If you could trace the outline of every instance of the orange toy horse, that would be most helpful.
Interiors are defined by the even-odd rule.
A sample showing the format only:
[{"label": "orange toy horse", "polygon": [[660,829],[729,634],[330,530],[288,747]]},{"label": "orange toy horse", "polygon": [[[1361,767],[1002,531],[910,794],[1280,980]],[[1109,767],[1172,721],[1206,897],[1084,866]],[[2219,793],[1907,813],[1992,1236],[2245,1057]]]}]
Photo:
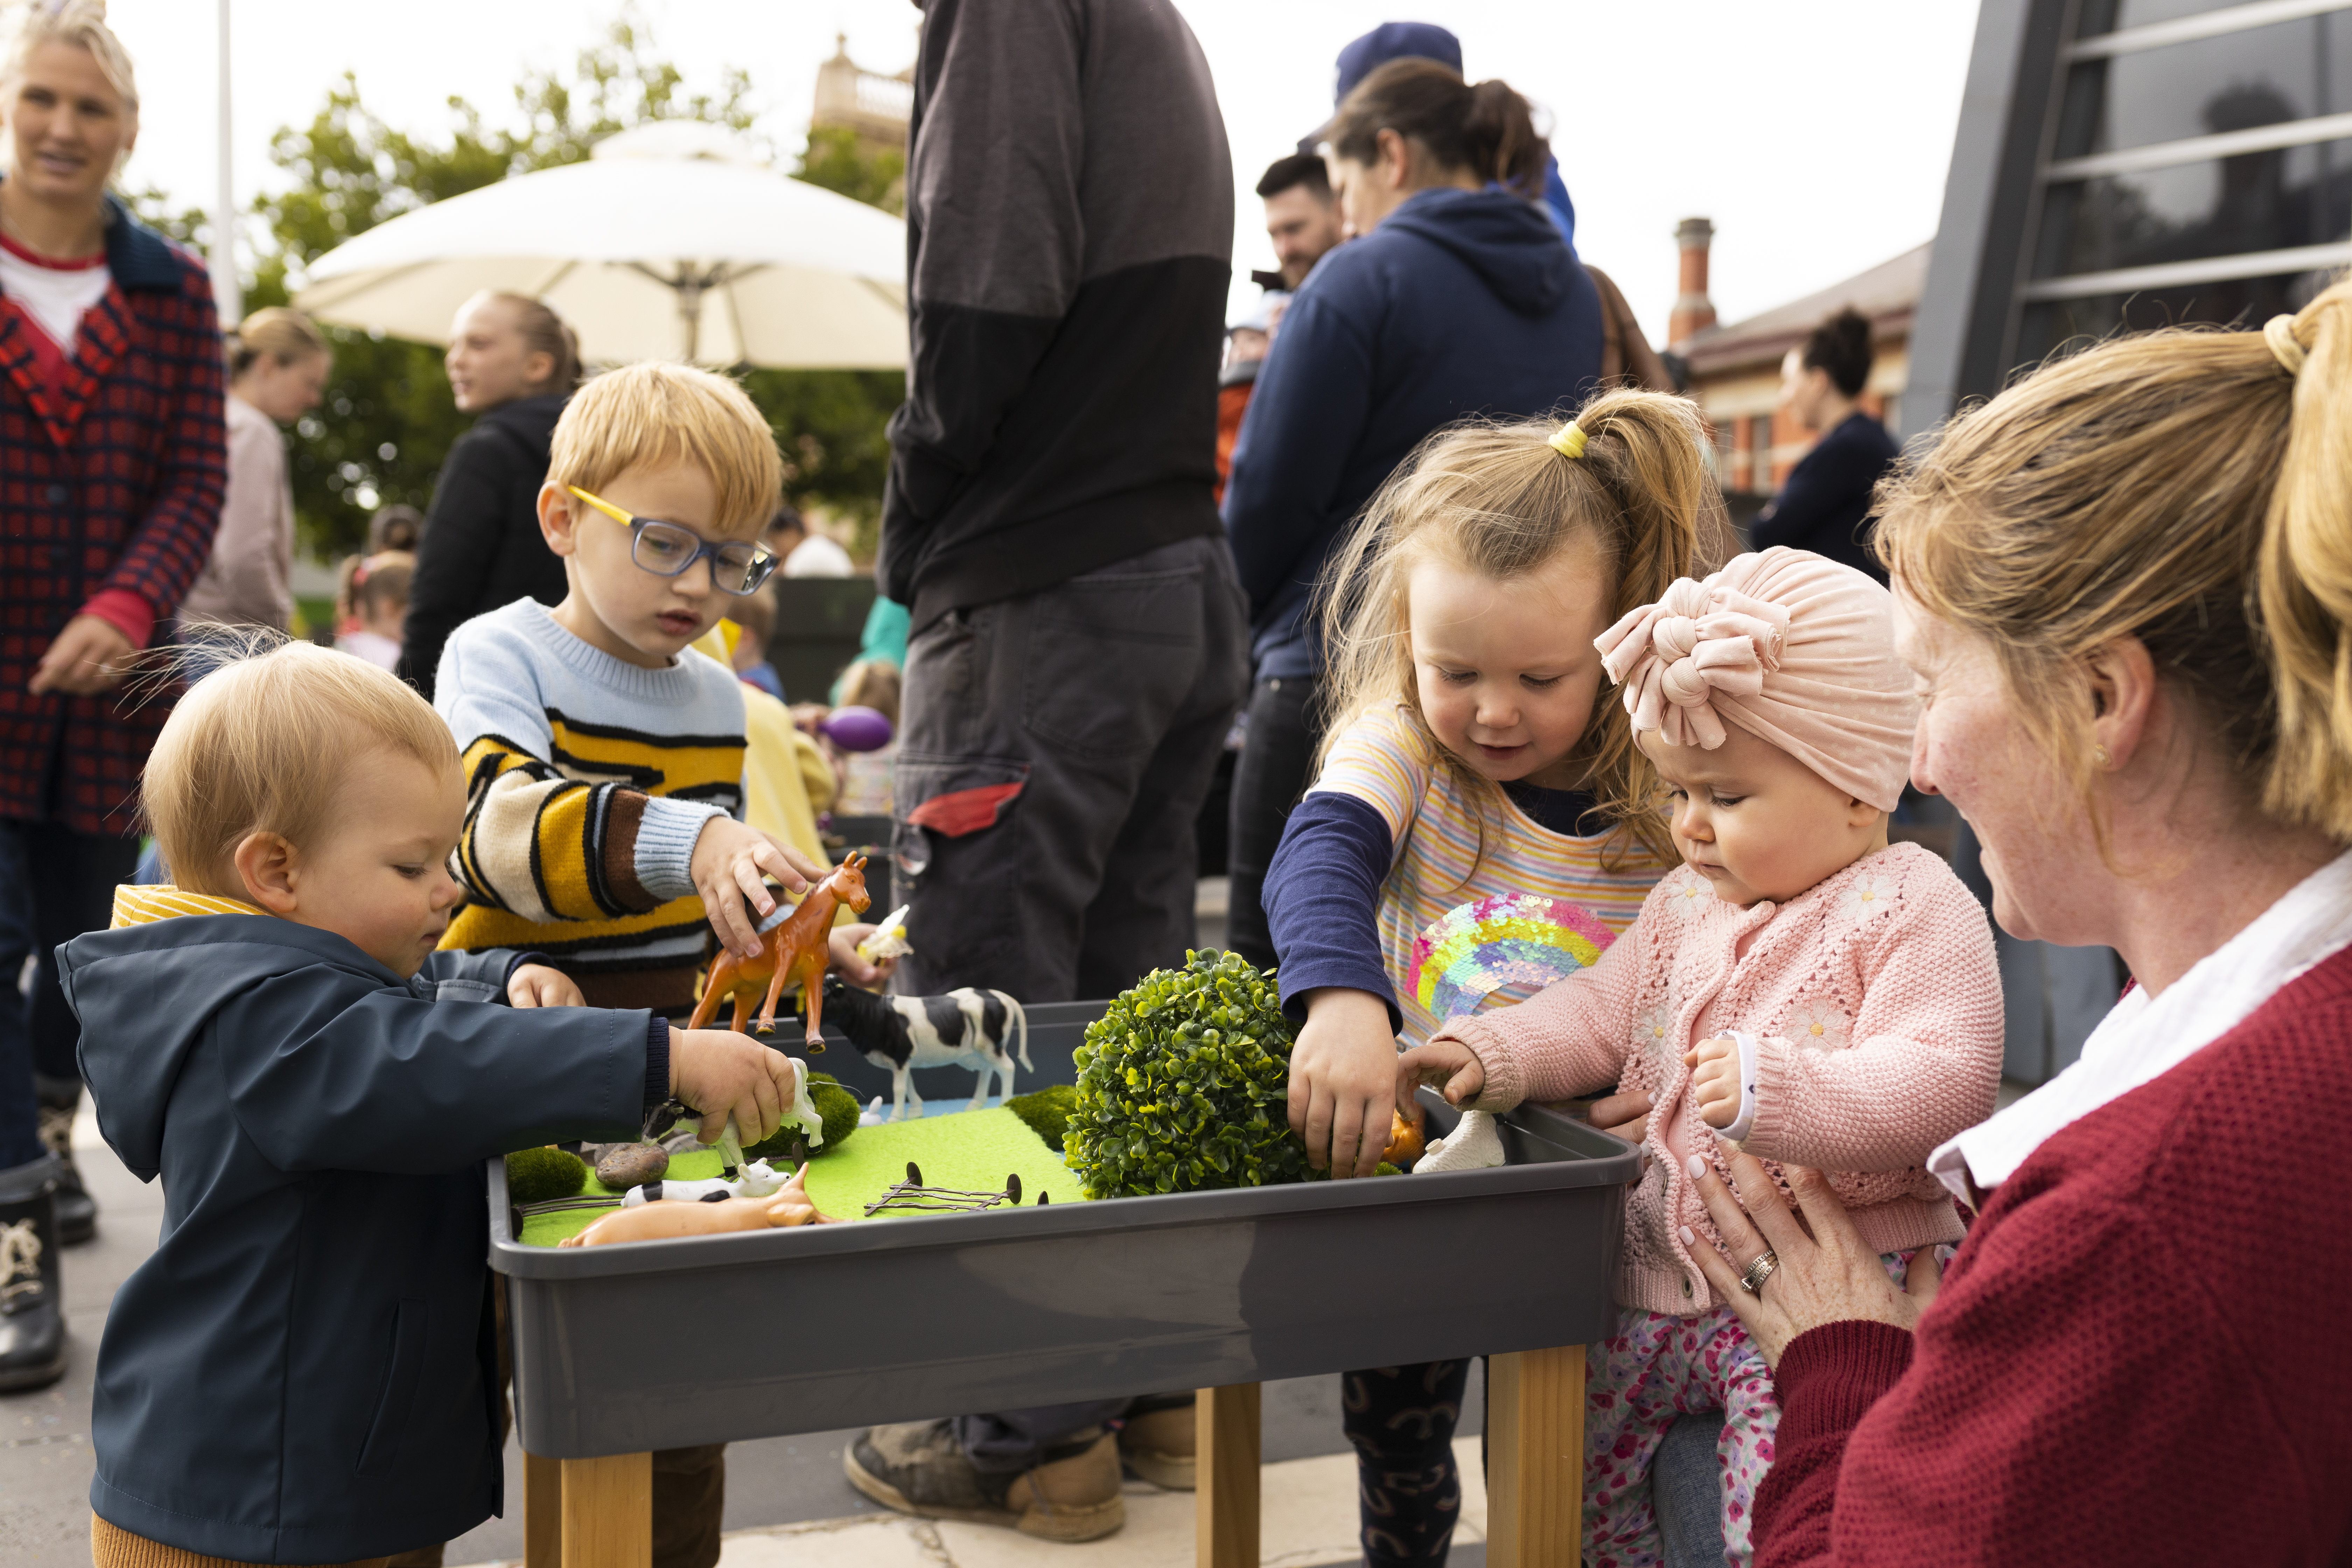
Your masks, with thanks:
[{"label": "orange toy horse", "polygon": [[721,996],[733,997],[733,1030],[744,1031],[751,998],[765,984],[764,1003],[755,1030],[761,1036],[773,1034],[778,1003],[787,983],[801,985],[806,1022],[805,1048],[812,1056],[825,1049],[821,1038],[822,980],[829,960],[828,942],[836,906],[844,904],[860,914],[871,905],[862,873],[867,858],[853,855],[817,883],[783,921],[764,934],[762,953],[753,958],[740,957],[731,948],[721,952],[712,963],[703,994],[688,1026],[701,1029],[716,1012]]}]

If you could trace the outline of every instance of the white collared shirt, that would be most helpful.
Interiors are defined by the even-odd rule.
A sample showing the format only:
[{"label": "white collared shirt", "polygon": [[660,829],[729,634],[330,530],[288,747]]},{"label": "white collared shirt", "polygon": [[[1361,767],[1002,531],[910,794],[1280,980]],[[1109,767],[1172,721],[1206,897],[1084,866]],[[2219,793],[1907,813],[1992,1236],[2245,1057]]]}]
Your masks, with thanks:
[{"label": "white collared shirt", "polygon": [[2223,945],[2200,961],[2158,996],[2137,987],[2122,998],[2085,1042],[2081,1058],[2050,1082],[1935,1150],[1927,1167],[1962,1201],[1970,1201],[1968,1184],[1987,1194],[2014,1173],[2042,1143],[2067,1126],[2164,1074],[2234,1028],[2280,989],[2352,942],[2352,851],[2313,872]]}]

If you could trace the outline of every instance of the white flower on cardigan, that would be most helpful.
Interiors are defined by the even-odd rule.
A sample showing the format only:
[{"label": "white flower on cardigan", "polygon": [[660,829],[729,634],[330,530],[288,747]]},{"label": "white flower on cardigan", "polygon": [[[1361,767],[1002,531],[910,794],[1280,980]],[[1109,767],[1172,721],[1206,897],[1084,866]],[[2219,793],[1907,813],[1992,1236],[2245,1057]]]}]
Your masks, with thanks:
[{"label": "white flower on cardigan", "polygon": [[1702,878],[1695,875],[1682,886],[1672,890],[1664,901],[1673,912],[1684,919],[1690,919],[1705,912],[1716,900],[1712,887]]},{"label": "white flower on cardigan", "polygon": [[1801,1003],[1790,1012],[1780,1031],[1797,1047],[1824,1049],[1841,1049],[1851,1041],[1852,1020],[1842,1008],[1825,1000]]},{"label": "white flower on cardigan", "polygon": [[1841,908],[1852,918],[1866,920],[1891,912],[1899,900],[1899,894],[1895,879],[1884,875],[1869,875],[1856,879],[1840,896]]},{"label": "white flower on cardigan", "polygon": [[1649,1011],[1636,1018],[1633,1034],[1633,1047],[1636,1056],[1664,1052],[1666,1048],[1671,1018],[1670,1009],[1662,1006]]}]

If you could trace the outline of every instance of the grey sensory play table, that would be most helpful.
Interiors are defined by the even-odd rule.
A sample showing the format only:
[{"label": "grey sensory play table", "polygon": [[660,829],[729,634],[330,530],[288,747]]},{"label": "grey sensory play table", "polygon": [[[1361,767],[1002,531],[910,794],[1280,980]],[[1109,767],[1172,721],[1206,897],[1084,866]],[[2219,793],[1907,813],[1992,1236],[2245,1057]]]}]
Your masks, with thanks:
[{"label": "grey sensory play table", "polygon": [[[1557,1111],[1528,1105],[1505,1121],[1507,1165],[1494,1170],[1113,1200],[563,1250],[517,1244],[500,1162],[490,1162],[490,1263],[508,1293],[530,1568],[645,1568],[650,1560],[651,1450],[1189,1387],[1198,1388],[1198,1563],[1204,1568],[1256,1568],[1258,1554],[1259,1385],[1265,1380],[1489,1353],[1489,1563],[1499,1568],[1572,1568],[1579,1562],[1585,1342],[1608,1331],[1625,1188],[1641,1174],[1641,1151]],[[1104,1003],[1029,1008],[1034,1060],[1018,1089],[1076,1081],[1072,1054]],[[817,1064],[866,1098],[871,1069],[835,1037]],[[1452,1111],[1425,1092],[1434,1135],[1453,1122]]]}]

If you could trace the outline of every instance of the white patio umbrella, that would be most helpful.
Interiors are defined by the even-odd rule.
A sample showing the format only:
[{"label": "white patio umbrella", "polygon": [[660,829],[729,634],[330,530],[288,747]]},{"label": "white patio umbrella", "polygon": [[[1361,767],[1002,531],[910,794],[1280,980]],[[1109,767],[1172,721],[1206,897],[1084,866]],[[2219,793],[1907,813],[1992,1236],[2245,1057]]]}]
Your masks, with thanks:
[{"label": "white patio umbrella", "polygon": [[543,299],[574,326],[591,363],[677,357],[709,365],[751,364],[776,368],[903,368],[907,355],[904,224],[886,212],[770,170],[724,127],[669,121],[619,133],[597,144],[587,162],[516,176],[413,211],[375,226],[315,260],[295,304],[320,321],[443,344],[457,306],[482,289],[512,290]]}]

